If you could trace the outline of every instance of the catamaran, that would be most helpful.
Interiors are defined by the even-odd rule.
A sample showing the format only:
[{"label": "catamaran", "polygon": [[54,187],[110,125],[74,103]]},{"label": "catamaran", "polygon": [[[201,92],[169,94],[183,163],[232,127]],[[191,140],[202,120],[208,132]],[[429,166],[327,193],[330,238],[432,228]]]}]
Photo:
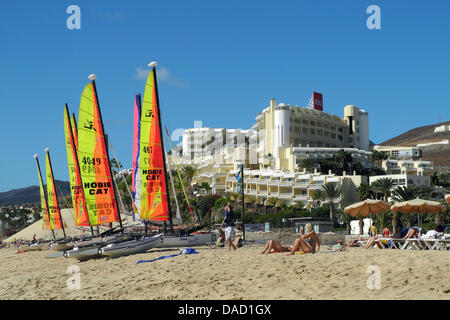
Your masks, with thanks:
[{"label": "catamaran", "polygon": [[[119,223],[119,230],[111,229],[108,236],[102,234],[100,239],[92,239],[88,242],[82,243],[73,249],[64,253],[64,257],[74,257],[80,260],[84,260],[104,254],[99,250],[112,244],[126,246],[129,241],[139,242],[138,248],[134,248],[134,251],[147,251],[158,244],[157,240],[161,241],[161,237],[137,237],[132,234],[125,234],[119,209],[116,189],[113,179],[103,123],[100,110],[95,82],[96,75],[89,75],[91,82],[86,85],[82,93],[78,118],[78,128],[71,130],[72,134],[71,142],[76,141],[72,133],[77,132],[77,145],[73,144],[71,148],[75,147],[77,165],[80,175],[79,181],[84,198],[85,205],[88,215],[89,226],[95,226],[109,224],[112,228],[112,223]],[[67,109],[64,115],[68,115]],[[65,123],[69,124],[66,118]]]},{"label": "catamaran", "polygon": [[[42,213],[43,230],[52,230],[53,238],[56,239],[54,231],[56,229],[63,229],[65,238],[65,233],[58,202],[56,192],[51,165],[48,147],[46,150],[46,161],[47,183],[47,193],[45,191],[37,153],[32,157],[36,159],[40,189],[40,193]],[[48,249],[50,242],[46,241],[31,244],[24,250],[33,251]],[[19,250],[23,250],[24,248],[19,247]],[[49,205],[49,201],[51,201],[51,206]]]},{"label": "catamaran", "polygon": [[[171,171],[167,170],[168,160],[166,164],[167,155],[165,151],[162,132],[161,117],[156,72],[156,61],[148,65],[151,69],[146,84],[143,102],[142,104],[140,95],[135,96],[134,112],[133,157],[132,179],[133,201],[133,208],[139,219],[144,222],[147,230],[147,221],[151,220],[158,221],[163,221],[165,229],[164,240],[158,247],[181,247],[214,243],[216,239],[216,233],[199,233],[183,236],[167,233],[166,222],[170,222],[170,229],[174,229],[171,215],[167,178],[167,171],[172,181]],[[177,200],[176,218],[181,221],[181,216]],[[174,185],[172,180],[173,192],[176,200]]]}]

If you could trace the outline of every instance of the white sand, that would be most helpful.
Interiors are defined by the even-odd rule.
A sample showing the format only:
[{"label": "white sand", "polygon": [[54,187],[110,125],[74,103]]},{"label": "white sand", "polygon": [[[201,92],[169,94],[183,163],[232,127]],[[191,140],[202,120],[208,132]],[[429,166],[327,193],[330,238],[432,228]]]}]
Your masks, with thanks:
[{"label": "white sand", "polygon": [[[32,252],[17,254],[15,249],[0,249],[0,296],[4,299],[223,299],[450,299],[450,252],[409,250],[405,251],[353,248],[345,252],[309,254],[289,256],[282,254],[260,255],[262,245],[247,245],[231,253],[226,248],[208,247],[195,248],[200,254],[175,257],[136,265],[137,260],[145,260],[175,253],[179,250],[155,249],[147,253],[109,260],[103,258],[80,263],[75,260],[62,258],[52,259],[44,258],[52,251]],[[81,278],[81,290],[68,290],[66,282],[69,276],[65,273],[70,265],[80,266]],[[370,265],[379,265],[381,273],[381,290],[369,290],[365,284],[370,275],[366,272]]]}]

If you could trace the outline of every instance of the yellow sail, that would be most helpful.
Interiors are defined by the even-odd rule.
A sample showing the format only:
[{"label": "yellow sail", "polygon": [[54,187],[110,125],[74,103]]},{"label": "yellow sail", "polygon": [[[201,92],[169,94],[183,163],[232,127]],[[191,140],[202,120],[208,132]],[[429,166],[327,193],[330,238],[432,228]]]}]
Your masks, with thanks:
[{"label": "yellow sail", "polygon": [[42,218],[43,226],[42,224],[43,230],[50,230],[51,228],[50,224],[49,211],[43,183],[40,167],[37,153],[34,157],[36,159],[38,174],[40,189],[41,209],[42,211],[41,216],[42,214]]},{"label": "yellow sail", "polygon": [[47,194],[47,199],[49,214],[50,225],[50,229],[54,230],[55,229],[63,229],[60,208],[57,197],[54,179],[53,172],[50,159],[50,155],[48,149],[46,149],[46,160]]},{"label": "yellow sail", "polygon": [[94,81],[85,86],[84,90],[81,97],[78,122],[78,158],[80,167],[81,177],[85,198],[89,216],[90,226],[95,225],[119,221],[119,215],[107,149],[101,116]]},{"label": "yellow sail", "polygon": [[64,125],[67,156],[72,200],[74,211],[74,218],[76,226],[89,226],[89,219],[82,184],[76,148],[76,127],[73,126],[74,122],[73,117],[69,117],[68,108],[66,104],[64,112]]},{"label": "yellow sail", "polygon": [[153,66],[147,81],[141,110],[140,123],[139,162],[140,185],[136,188],[135,202],[141,219],[148,220],[169,221],[169,207],[167,193],[167,186],[164,162],[162,134],[158,102],[158,97],[156,79],[156,70]]}]

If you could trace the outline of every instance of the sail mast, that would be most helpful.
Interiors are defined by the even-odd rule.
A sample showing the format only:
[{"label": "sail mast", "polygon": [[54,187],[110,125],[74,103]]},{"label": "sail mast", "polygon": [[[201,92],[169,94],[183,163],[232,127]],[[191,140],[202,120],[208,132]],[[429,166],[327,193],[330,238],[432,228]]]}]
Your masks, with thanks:
[{"label": "sail mast", "polygon": [[[161,140],[161,144],[163,160],[163,164],[164,172],[168,172],[166,170],[166,164],[164,142],[164,137],[162,131],[161,116],[159,98],[156,71],[156,62],[150,62],[149,67],[153,68],[154,72],[153,73],[155,90],[156,94],[156,104],[158,116],[159,128],[159,133]],[[170,198],[169,192],[167,192],[167,198],[168,212],[171,229],[173,230],[173,224],[171,212],[170,201],[169,196]],[[167,176],[168,175],[164,174],[165,184],[167,189],[168,184],[167,181]]]}]

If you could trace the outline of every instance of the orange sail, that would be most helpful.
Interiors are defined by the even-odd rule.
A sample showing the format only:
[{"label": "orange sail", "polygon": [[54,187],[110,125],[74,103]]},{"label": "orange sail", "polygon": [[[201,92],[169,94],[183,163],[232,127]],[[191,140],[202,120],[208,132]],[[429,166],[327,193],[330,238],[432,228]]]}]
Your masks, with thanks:
[{"label": "orange sail", "polygon": [[49,212],[50,222],[50,227],[52,230],[57,229],[63,229],[63,224],[61,216],[60,208],[57,196],[56,190],[53,173],[50,157],[49,150],[50,149],[46,148],[46,160],[47,192],[47,196]]},{"label": "orange sail", "polygon": [[81,97],[78,122],[78,158],[80,166],[81,178],[91,226],[95,225],[120,221],[119,214],[113,182],[103,125],[94,80],[86,85]]},{"label": "orange sail", "polygon": [[42,177],[38,158],[37,154],[33,156],[36,160],[38,172],[39,183],[40,187],[40,192],[41,206],[42,214],[41,212],[43,225],[42,224],[43,230],[49,230],[51,229],[50,222],[49,210],[47,200],[45,193]]},{"label": "orange sail", "polygon": [[139,161],[140,186],[136,186],[135,203],[142,220],[169,221],[169,208],[165,167],[160,115],[156,76],[156,70],[154,66],[149,74],[145,89],[141,111],[140,122]]},{"label": "orange sail", "polygon": [[76,128],[74,125],[74,119],[69,118],[69,112],[66,104],[64,112],[64,124],[66,145],[71,191],[72,200],[74,211],[74,218],[76,226],[89,226],[89,218],[84,195],[80,173],[80,169],[76,149],[77,142],[76,133]]}]

